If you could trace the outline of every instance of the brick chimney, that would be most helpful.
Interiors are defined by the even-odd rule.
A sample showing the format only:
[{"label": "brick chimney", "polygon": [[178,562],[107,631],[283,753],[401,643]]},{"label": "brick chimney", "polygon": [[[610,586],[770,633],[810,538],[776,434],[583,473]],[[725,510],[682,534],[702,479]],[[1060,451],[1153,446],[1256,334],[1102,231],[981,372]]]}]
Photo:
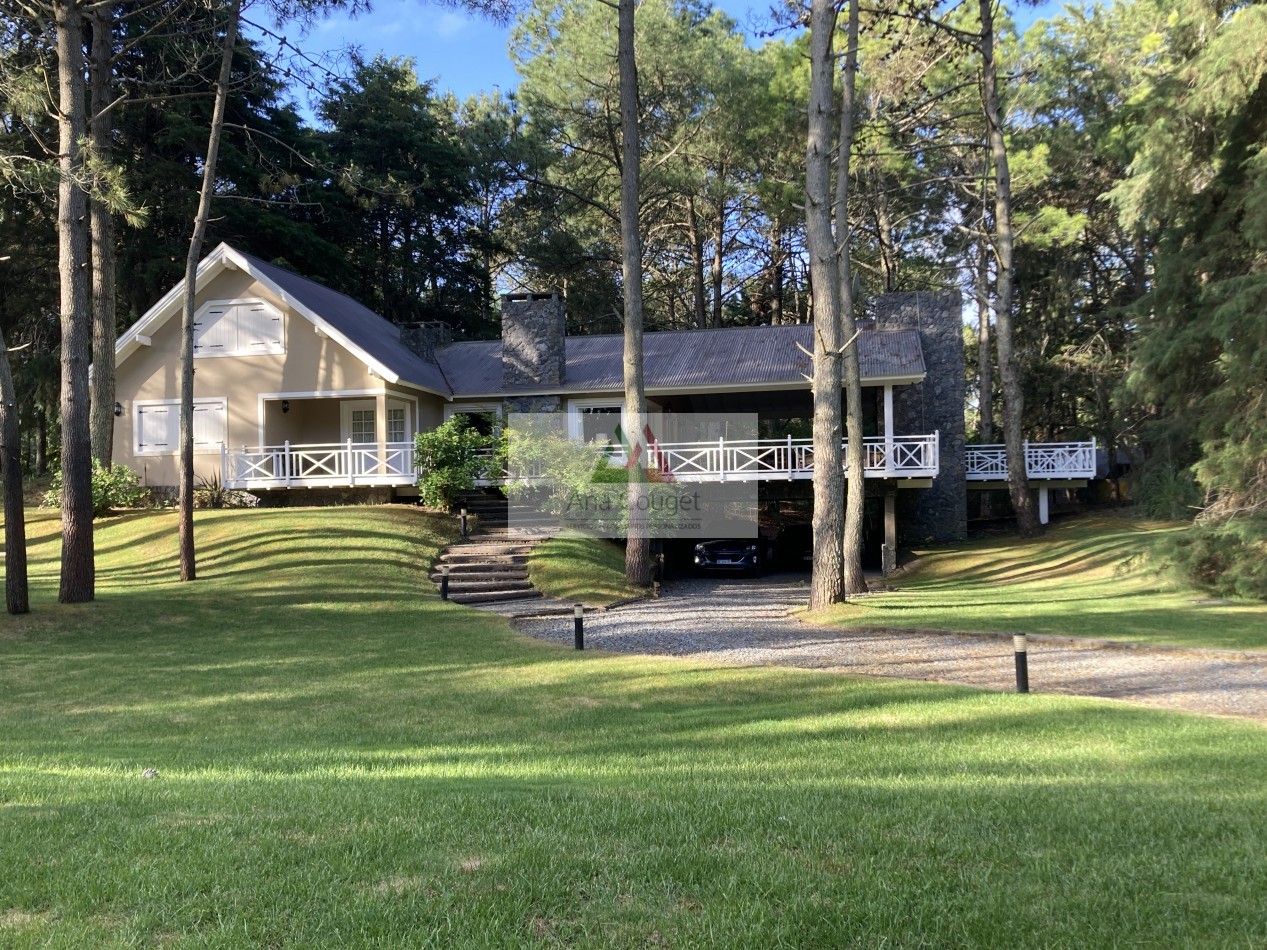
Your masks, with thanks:
[{"label": "brick chimney", "polygon": [[561,386],[564,382],[565,364],[565,313],[563,300],[557,293],[543,294],[522,293],[502,295],[502,365],[503,385],[508,388],[548,388]]}]

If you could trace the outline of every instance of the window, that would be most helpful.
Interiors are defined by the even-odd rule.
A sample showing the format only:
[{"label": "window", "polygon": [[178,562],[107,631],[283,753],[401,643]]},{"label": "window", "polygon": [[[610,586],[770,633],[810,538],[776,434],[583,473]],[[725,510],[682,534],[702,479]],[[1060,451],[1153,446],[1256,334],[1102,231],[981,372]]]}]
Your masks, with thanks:
[{"label": "window", "polygon": [[[134,403],[134,452],[138,455],[152,455],[175,454],[179,448],[179,428],[180,402],[174,401]],[[227,438],[227,401],[223,398],[194,400],[193,425],[194,452],[199,453],[219,453]]]},{"label": "window", "polygon": [[350,432],[350,438],[353,443],[375,443],[376,439],[375,413],[373,409],[353,409],[351,413]]},{"label": "window", "polygon": [[597,439],[604,442],[616,439],[618,429],[622,422],[623,410],[623,400],[615,399],[575,399],[568,402],[568,432],[571,439],[588,443]]},{"label": "window", "polygon": [[387,410],[387,442],[392,443],[406,442],[406,421],[404,408],[389,408]]},{"label": "window", "polygon": [[285,352],[283,336],[284,330],[281,312],[260,300],[220,301],[209,303],[199,310],[194,322],[194,356],[199,357],[255,355]]}]

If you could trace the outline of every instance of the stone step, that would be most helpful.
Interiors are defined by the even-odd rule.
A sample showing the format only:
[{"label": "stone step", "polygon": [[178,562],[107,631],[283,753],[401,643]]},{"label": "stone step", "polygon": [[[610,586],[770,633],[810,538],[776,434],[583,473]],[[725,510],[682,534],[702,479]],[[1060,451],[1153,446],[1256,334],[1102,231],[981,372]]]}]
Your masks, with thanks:
[{"label": "stone step", "polygon": [[500,555],[511,554],[529,554],[536,547],[535,543],[520,541],[491,542],[473,540],[468,542],[453,544],[447,549],[448,553],[469,555],[478,554]]},{"label": "stone step", "polygon": [[[501,573],[487,571],[463,573],[450,573],[450,587],[459,585],[465,587],[474,583],[505,585],[512,585],[528,582],[528,575],[526,571],[518,570],[514,570]],[[442,575],[438,574],[430,575],[430,580],[437,585],[440,583]]]},{"label": "stone step", "polygon": [[519,565],[526,565],[528,561],[528,554],[513,554],[501,555],[446,553],[441,555],[440,560],[451,565],[469,565],[473,564],[500,565],[510,564]]},{"label": "stone step", "polygon": [[509,591],[459,594],[450,596],[450,601],[461,604],[472,604],[489,603],[519,600],[539,599],[543,596],[539,591],[533,590],[525,591]]},{"label": "stone step", "polygon": [[[488,574],[500,576],[527,575],[527,563],[496,563],[476,562],[460,563],[449,563],[450,576],[477,574]],[[440,575],[438,568],[433,568],[430,576],[436,580]]]},{"label": "stone step", "polygon": [[451,577],[449,584],[450,599],[456,594],[477,593],[506,592],[516,591],[517,592],[532,591],[533,587],[526,579],[519,581],[512,581],[502,580],[486,582],[470,582],[462,577]]}]

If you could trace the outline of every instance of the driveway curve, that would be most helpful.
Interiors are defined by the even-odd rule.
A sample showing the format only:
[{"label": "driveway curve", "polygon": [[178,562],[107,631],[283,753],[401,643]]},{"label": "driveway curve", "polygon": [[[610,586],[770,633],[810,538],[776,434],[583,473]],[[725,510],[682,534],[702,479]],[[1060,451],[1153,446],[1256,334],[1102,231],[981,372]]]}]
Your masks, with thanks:
[{"label": "driveway curve", "polygon": [[[761,580],[689,579],[666,584],[662,597],[587,615],[585,623],[586,647],[617,652],[668,655],[743,665],[782,665],[851,674],[958,683],[1005,691],[1015,689],[1014,653],[1011,636],[883,629],[845,629],[802,622],[794,614],[808,602],[807,578],[785,575]],[[1245,718],[1267,724],[1267,653],[1241,653],[1117,645],[1059,637],[1029,637],[1029,678],[1031,691],[1110,698],[1166,709]],[[571,618],[531,617],[516,621],[521,631],[536,638],[572,643]]]}]

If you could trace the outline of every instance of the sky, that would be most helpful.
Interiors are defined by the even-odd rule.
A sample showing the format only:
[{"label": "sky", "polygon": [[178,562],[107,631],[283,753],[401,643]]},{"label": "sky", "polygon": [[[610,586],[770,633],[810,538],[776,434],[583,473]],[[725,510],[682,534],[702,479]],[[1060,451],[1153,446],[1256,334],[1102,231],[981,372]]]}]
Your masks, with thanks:
[{"label": "sky", "polygon": [[[507,51],[511,26],[499,26],[481,17],[421,0],[373,0],[373,11],[352,19],[340,12],[317,23],[302,37],[288,29],[288,39],[314,58],[335,63],[349,46],[357,46],[368,59],[377,54],[414,58],[420,80],[434,80],[437,92],[452,91],[460,100],[499,87],[504,93],[514,88],[519,80]],[[721,0],[715,4],[731,15],[754,46],[763,42],[759,34],[770,27],[769,0]],[[1035,8],[1023,8],[1016,17],[1023,28],[1038,17],[1053,15],[1064,5],[1060,0],[1044,0]]]}]

